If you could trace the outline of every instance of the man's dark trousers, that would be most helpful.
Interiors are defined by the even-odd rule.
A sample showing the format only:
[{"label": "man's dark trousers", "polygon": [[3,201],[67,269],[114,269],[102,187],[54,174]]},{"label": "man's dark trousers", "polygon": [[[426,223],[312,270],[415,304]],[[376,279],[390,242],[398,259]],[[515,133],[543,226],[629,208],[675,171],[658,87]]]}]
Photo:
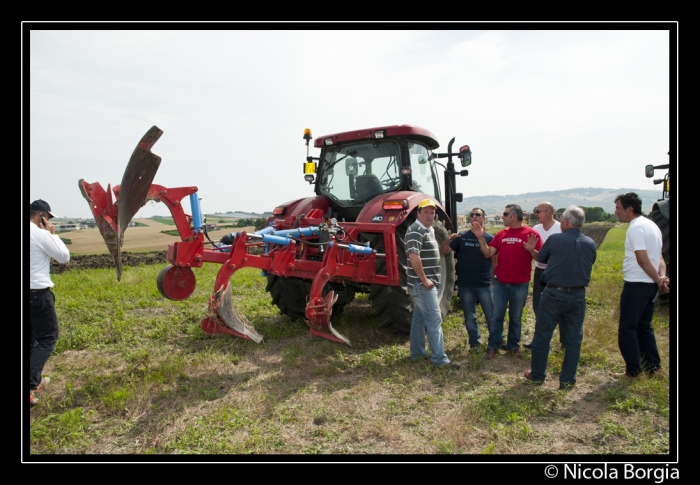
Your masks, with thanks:
[{"label": "man's dark trousers", "polygon": [[44,366],[54,349],[58,339],[58,323],[54,305],[55,298],[51,290],[39,292],[29,292],[30,306],[29,350],[30,354],[30,390],[35,390],[42,380],[42,373]]},{"label": "man's dark trousers", "polygon": [[644,371],[652,373],[660,369],[661,365],[654,332],[651,323],[655,306],[654,301],[658,289],[656,283],[630,282],[625,281],[620,299],[620,314],[618,334],[618,343],[621,354],[626,364],[626,374],[632,378]]}]

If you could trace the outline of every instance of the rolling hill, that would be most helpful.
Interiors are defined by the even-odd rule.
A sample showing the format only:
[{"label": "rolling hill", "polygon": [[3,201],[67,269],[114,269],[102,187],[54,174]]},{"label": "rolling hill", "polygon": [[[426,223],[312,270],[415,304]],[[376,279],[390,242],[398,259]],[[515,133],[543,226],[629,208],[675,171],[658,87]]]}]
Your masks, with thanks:
[{"label": "rolling hill", "polygon": [[532,211],[538,203],[545,201],[551,202],[556,209],[565,208],[571,205],[590,207],[600,207],[608,213],[614,213],[616,196],[628,192],[636,192],[642,199],[642,211],[647,214],[655,203],[661,196],[661,190],[644,190],[624,188],[617,189],[595,188],[575,188],[563,190],[539,192],[531,192],[520,194],[478,196],[470,197],[465,192],[463,202],[457,204],[457,212],[461,214],[466,213],[473,207],[479,207],[485,210],[487,214],[494,214],[502,212],[506,204],[519,204],[524,211]]}]

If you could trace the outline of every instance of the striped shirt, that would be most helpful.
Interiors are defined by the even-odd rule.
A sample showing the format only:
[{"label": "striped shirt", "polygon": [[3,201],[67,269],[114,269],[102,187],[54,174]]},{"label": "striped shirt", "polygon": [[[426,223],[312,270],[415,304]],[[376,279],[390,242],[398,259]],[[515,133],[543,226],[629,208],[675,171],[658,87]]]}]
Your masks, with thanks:
[{"label": "striped shirt", "polygon": [[[425,275],[437,285],[440,285],[440,259],[439,246],[435,238],[434,229],[431,227],[427,228],[417,220],[407,230],[405,241],[407,258],[410,253],[415,253],[419,255]],[[411,287],[415,284],[419,284],[420,280],[412,266],[409,259],[407,267],[407,285]]]}]

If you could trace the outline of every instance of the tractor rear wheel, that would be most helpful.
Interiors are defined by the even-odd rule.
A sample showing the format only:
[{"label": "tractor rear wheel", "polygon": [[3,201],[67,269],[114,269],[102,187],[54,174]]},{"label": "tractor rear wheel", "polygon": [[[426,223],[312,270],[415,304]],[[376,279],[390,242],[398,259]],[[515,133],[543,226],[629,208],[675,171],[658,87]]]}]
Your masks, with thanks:
[{"label": "tractor rear wheel", "polygon": [[662,250],[662,255],[667,266],[669,263],[669,221],[663,216],[661,212],[655,204],[654,208],[648,217],[660,228],[662,235],[662,241],[663,245]]},{"label": "tractor rear wheel", "polygon": [[[413,306],[407,285],[407,267],[408,261],[405,249],[405,238],[408,227],[415,221],[415,213],[401,225],[397,227],[395,232],[400,284],[398,286],[370,285],[370,293],[369,297],[372,302],[374,315],[379,317],[381,327],[387,327],[398,333],[410,334]],[[440,257],[441,272],[440,273],[441,283],[438,294],[442,316],[445,317],[450,310],[453,296],[456,276],[455,263],[453,253],[451,252]],[[438,246],[448,237],[444,223],[436,218],[433,225]],[[378,263],[378,273],[383,274],[386,264],[384,259],[380,259]],[[384,253],[384,241],[380,239],[375,248],[378,253]]]},{"label": "tractor rear wheel", "polygon": [[[663,214],[656,203],[648,217],[660,228],[662,235],[662,256],[666,264],[666,275],[673,278],[672,272],[673,268],[670,260],[669,237],[669,231],[670,231],[668,219]],[[669,294],[659,294],[659,303],[667,303],[669,298]]]},{"label": "tractor rear wheel", "polygon": [[[287,315],[291,320],[305,320],[306,316],[305,312],[307,302],[311,287],[312,282],[299,278],[289,278],[273,275],[268,277],[268,281],[266,289],[270,294],[272,298],[272,303],[276,305],[279,309],[281,314]],[[338,284],[328,284],[324,287],[323,296],[333,289],[339,298],[333,308],[332,316],[336,316],[342,314],[344,306],[349,303],[354,299],[355,292],[353,286],[342,286]]]}]

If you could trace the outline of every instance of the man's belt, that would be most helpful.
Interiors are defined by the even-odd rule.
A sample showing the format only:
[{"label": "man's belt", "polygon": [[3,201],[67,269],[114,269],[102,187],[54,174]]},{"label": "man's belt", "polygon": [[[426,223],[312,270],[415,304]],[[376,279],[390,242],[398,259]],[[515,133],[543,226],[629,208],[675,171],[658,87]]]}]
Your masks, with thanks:
[{"label": "man's belt", "polygon": [[51,288],[49,287],[41,289],[29,289],[30,292],[43,292],[50,291]]},{"label": "man's belt", "polygon": [[550,285],[546,285],[546,287],[551,289],[558,290],[567,291],[571,291],[585,289],[585,287],[584,286],[570,287],[563,287]]}]

